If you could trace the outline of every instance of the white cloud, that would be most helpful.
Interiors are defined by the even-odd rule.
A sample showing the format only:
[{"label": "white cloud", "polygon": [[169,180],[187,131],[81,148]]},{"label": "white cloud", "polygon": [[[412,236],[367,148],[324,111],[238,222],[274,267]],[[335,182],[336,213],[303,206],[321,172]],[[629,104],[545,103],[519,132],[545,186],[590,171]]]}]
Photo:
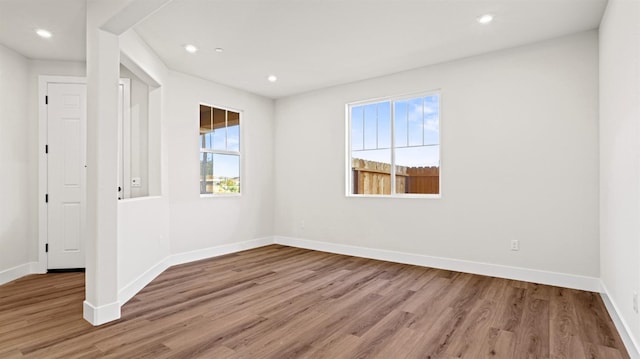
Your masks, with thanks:
[{"label": "white cloud", "polygon": [[423,126],[424,129],[429,131],[438,132],[439,130],[439,123],[438,119],[427,119],[424,125]]}]

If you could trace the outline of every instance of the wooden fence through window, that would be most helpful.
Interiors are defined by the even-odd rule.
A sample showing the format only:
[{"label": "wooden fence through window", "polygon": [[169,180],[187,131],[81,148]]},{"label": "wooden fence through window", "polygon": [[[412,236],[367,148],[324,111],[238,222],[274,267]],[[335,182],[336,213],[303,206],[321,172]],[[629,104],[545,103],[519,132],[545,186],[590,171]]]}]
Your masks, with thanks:
[{"label": "wooden fence through window", "polygon": [[[352,163],[353,194],[391,194],[391,164],[353,158]],[[395,193],[439,194],[439,167],[414,167],[396,166],[396,176]]]}]

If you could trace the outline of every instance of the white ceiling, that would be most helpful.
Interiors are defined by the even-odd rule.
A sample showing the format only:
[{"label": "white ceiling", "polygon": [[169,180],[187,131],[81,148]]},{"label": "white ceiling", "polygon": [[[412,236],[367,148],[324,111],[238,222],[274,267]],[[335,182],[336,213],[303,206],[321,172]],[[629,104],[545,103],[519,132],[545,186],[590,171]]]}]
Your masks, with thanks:
[{"label": "white ceiling", "polygon": [[[0,0],[0,44],[12,49],[31,59],[62,60],[82,61],[85,59],[86,5],[86,0]],[[53,33],[53,37],[49,39],[42,39],[35,34],[36,28],[44,28]]]},{"label": "white ceiling", "polygon": [[[160,56],[170,68],[273,98],[378,76],[495,50],[543,40],[598,27],[606,4],[606,0],[506,0],[494,1],[472,0],[174,0],[135,28],[141,36]],[[484,13],[495,14],[495,22],[484,26],[477,23],[475,18]],[[201,49],[195,55],[187,54],[181,46],[190,42]],[[265,78],[270,74],[278,75],[278,83],[268,83]],[[215,53],[215,47],[224,47],[224,53]]]},{"label": "white ceiling", "polygon": [[[305,0],[174,0],[134,28],[170,68],[269,97],[276,98],[433,64],[597,28],[605,8],[605,0]],[[0,43],[34,59],[81,60],[85,58],[85,0],[0,0]],[[54,33],[53,39],[45,40],[35,36],[34,28],[45,27]],[[492,24],[482,26],[475,19],[484,12],[496,15]],[[187,54],[182,46],[190,42],[201,49],[195,54]],[[274,73],[280,80],[270,84],[265,77]],[[217,47],[225,48],[223,53],[214,52]]]}]

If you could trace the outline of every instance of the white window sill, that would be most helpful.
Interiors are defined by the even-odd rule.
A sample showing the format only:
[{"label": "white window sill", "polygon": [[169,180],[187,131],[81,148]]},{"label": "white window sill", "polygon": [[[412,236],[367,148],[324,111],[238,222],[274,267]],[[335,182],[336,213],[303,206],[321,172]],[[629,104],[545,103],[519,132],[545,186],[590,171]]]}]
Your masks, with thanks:
[{"label": "white window sill", "polygon": [[441,199],[443,195],[439,194],[438,195],[432,194],[407,194],[399,195],[400,194],[393,195],[365,195],[351,194],[347,194],[346,197],[349,198],[371,198],[394,199]]},{"label": "white window sill", "polygon": [[234,198],[238,198],[242,196],[242,194],[240,193],[222,193],[218,194],[200,194],[200,198],[225,198],[229,197]]}]

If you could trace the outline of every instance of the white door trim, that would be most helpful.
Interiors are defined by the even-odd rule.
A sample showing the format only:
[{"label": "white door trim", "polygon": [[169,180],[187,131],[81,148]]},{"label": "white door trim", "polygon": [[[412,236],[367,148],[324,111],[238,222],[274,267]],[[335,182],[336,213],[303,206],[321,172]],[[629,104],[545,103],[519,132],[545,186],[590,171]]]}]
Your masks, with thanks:
[{"label": "white door trim", "polygon": [[86,77],[56,76],[39,76],[38,103],[39,103],[38,138],[38,216],[38,273],[47,273],[47,254],[45,250],[45,246],[48,241],[48,216],[47,205],[45,202],[45,196],[47,193],[47,157],[45,151],[45,147],[47,144],[47,107],[45,101],[47,94],[47,88],[49,83],[86,84]]},{"label": "white door trim", "polygon": [[119,117],[118,126],[118,161],[119,165],[118,172],[118,181],[121,182],[122,189],[122,193],[118,193],[119,198],[122,194],[122,200],[131,198],[131,123],[131,80],[128,78],[120,78],[119,84],[123,89],[122,97],[119,102],[119,106],[118,113]]}]

